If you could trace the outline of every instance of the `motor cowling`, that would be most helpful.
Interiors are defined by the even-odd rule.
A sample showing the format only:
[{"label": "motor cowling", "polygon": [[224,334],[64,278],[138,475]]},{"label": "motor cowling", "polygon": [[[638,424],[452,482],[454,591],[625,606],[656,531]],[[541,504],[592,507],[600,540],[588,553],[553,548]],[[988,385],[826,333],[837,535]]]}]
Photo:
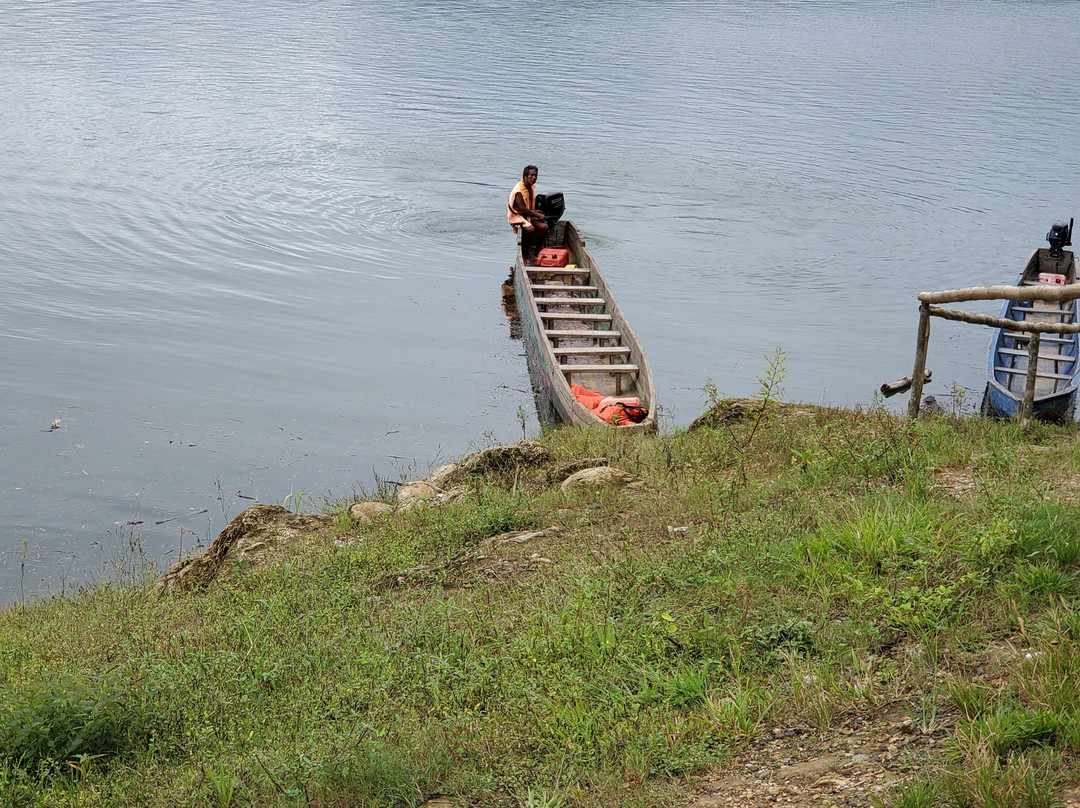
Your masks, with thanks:
[{"label": "motor cowling", "polygon": [[1050,256],[1061,257],[1064,246],[1071,246],[1071,235],[1073,220],[1068,223],[1060,222],[1054,223],[1046,236],[1046,238],[1050,245]]},{"label": "motor cowling", "polygon": [[560,192],[548,194],[537,194],[535,202],[537,209],[541,211],[549,224],[556,222],[560,219],[565,211],[564,195]]}]

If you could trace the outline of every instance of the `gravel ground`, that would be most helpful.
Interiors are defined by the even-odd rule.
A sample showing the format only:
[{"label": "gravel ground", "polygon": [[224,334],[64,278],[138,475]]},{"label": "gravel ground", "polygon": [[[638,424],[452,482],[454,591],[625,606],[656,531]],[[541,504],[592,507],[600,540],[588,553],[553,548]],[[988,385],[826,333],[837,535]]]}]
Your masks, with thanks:
[{"label": "gravel ground", "polygon": [[724,806],[861,806],[871,804],[871,798],[884,799],[892,788],[915,774],[935,756],[941,742],[953,732],[954,716],[939,716],[933,728],[918,727],[902,707],[894,711],[885,710],[870,720],[855,716],[822,733],[806,727],[774,728],[751,749],[739,756],[732,764],[705,781],[689,804],[690,808],[720,808]]},{"label": "gravel ground", "polygon": [[[934,727],[919,727],[910,717],[903,704],[870,718],[852,717],[822,733],[809,728],[774,728],[730,765],[704,781],[687,804],[688,808],[771,808],[775,806],[805,807],[873,805],[875,799],[889,804],[891,789],[924,771],[939,757],[942,742],[954,732],[956,714],[937,715]],[[1080,808],[1080,784],[1075,783],[1057,797],[1064,808]]]}]

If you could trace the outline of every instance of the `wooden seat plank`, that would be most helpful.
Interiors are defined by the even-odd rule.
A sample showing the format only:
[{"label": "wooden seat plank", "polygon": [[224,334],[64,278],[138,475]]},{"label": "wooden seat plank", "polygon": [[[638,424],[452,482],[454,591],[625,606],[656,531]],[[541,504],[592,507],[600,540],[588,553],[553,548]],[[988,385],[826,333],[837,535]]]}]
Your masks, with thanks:
[{"label": "wooden seat plank", "polygon": [[[1072,317],[1074,312],[1072,308],[1060,308],[1048,309],[1021,307],[1013,307],[1010,312],[1013,316],[1012,319],[1018,319],[1017,315],[1022,315],[1035,314],[1045,316]],[[1025,317],[1018,321],[1027,321]]]},{"label": "wooden seat plank", "polygon": [[1062,312],[1056,317],[1052,316],[1058,313],[1037,312],[1041,317],[1013,317],[1012,319],[1022,322],[1037,324],[1041,323],[1048,325],[1070,324],[1074,323],[1070,312]]},{"label": "wooden seat plank", "polygon": [[584,285],[560,284],[556,283],[550,284],[543,284],[531,283],[530,288],[534,291],[552,291],[575,292],[598,292],[600,288],[596,286]]},{"label": "wooden seat plank", "polygon": [[608,322],[613,319],[611,314],[603,313],[556,312],[546,312],[540,312],[540,318],[543,320],[570,320],[585,321]]},{"label": "wooden seat plank", "polygon": [[601,347],[593,346],[576,346],[578,347],[557,348],[553,348],[553,353],[558,357],[577,355],[601,356],[606,355],[630,355],[631,349],[626,346]]},{"label": "wooden seat plank", "polygon": [[597,297],[593,298],[583,297],[579,298],[557,297],[535,297],[536,303],[540,305],[591,306],[606,306],[606,301],[602,298]]},{"label": "wooden seat plank", "polygon": [[[1074,361],[1077,357],[1058,353],[1044,353],[1040,351],[1037,357],[1041,360],[1049,360],[1057,362],[1065,362]],[[997,348],[998,352],[1009,355],[1024,356],[1028,355],[1027,349]]]},{"label": "wooden seat plank", "polygon": [[[1045,378],[1067,380],[1074,378],[1072,374],[1067,374],[1051,373],[1039,371],[1036,375],[1037,378]],[[1008,368],[999,366],[995,366],[994,371],[1014,375],[1022,375],[1026,376],[1027,372],[1027,368]]]},{"label": "wooden seat plank", "polygon": [[585,338],[608,339],[621,339],[622,333],[616,330],[584,329],[548,329],[544,331],[545,336],[552,339],[565,338]]},{"label": "wooden seat plank", "polygon": [[552,275],[581,275],[588,276],[591,272],[586,268],[579,267],[577,268],[553,267],[536,267],[530,266],[525,268],[529,275],[541,275],[545,274]]},{"label": "wooden seat plank", "polygon": [[564,374],[581,373],[631,374],[637,373],[639,369],[637,365],[633,364],[595,364],[591,365],[581,364],[560,364],[559,368]]},{"label": "wooden seat plank", "polygon": [[[1074,340],[1070,337],[1054,336],[1046,333],[1040,335],[1040,342],[1065,343],[1070,343]],[[1031,334],[1026,332],[1010,331],[1006,331],[1003,335],[1017,339],[1030,340]]]}]

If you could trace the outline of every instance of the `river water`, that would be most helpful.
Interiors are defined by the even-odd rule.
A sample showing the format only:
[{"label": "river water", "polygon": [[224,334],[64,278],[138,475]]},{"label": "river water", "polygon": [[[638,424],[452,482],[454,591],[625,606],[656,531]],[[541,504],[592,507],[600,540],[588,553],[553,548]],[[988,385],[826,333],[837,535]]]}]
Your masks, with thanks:
[{"label": "river water", "polygon": [[[504,214],[505,197],[526,163],[540,164],[539,190],[560,191],[650,357],[668,430],[699,415],[708,378],[727,396],[753,395],[775,349],[783,350],[785,399],[848,406],[870,403],[879,384],[911,372],[919,291],[1011,281],[1054,221],[1080,214],[1080,107],[1076,99],[1080,4],[1070,0],[670,0],[538,0],[526,7],[486,1],[90,0],[5,0],[0,18],[0,268],[0,605],[63,593],[126,568],[134,545],[160,568],[212,539],[230,518],[257,500],[309,508],[407,477],[491,443],[515,441],[538,430],[521,344],[511,340],[498,295],[514,252]],[[963,390],[978,404],[988,330],[935,322],[929,394]]]}]

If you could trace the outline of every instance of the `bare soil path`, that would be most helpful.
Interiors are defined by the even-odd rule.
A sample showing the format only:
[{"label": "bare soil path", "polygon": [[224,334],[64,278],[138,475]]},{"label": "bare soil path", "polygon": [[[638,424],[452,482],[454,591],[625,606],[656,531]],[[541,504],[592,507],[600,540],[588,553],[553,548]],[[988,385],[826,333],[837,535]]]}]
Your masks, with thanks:
[{"label": "bare soil path", "polygon": [[872,719],[852,717],[823,732],[807,728],[774,728],[724,770],[707,779],[689,804],[691,808],[725,808],[729,806],[870,806],[872,798],[885,799],[893,788],[918,772],[937,752],[942,741],[952,733],[953,716],[939,716],[932,728],[919,728],[902,707],[881,712]]},{"label": "bare soil path", "polygon": [[[688,808],[771,808],[778,805],[799,808],[821,808],[825,806],[865,806],[889,802],[894,788],[926,771],[940,755],[942,742],[954,733],[956,714],[937,715],[933,727],[918,727],[902,704],[868,719],[854,716],[823,732],[808,728],[775,728],[724,769],[704,781],[687,804]],[[1080,808],[1080,784],[1075,783],[1057,797],[1064,808]]]}]

